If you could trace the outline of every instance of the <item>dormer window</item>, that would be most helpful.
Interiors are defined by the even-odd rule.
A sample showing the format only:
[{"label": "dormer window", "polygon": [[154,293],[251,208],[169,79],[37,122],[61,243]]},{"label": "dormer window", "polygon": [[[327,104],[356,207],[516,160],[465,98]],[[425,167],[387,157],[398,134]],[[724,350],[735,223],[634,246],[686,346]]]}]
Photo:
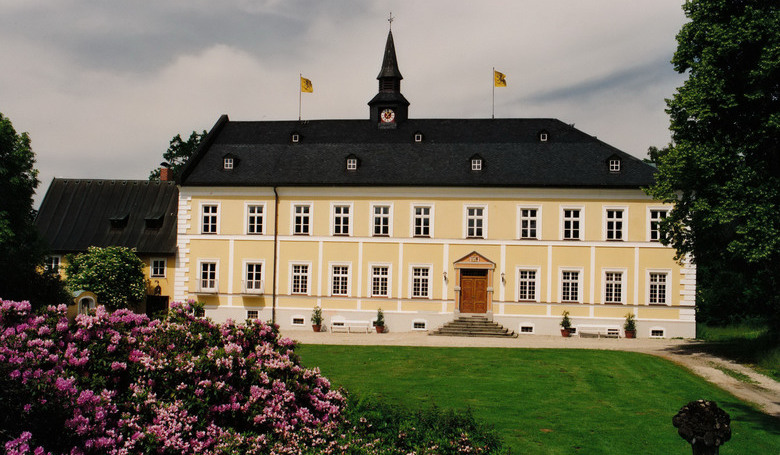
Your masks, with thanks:
[{"label": "dormer window", "polygon": [[225,157],[223,160],[223,169],[228,170],[232,170],[234,167],[234,158],[230,157]]},{"label": "dormer window", "polygon": [[300,134],[296,133],[292,133],[291,136],[291,142],[294,143],[298,143],[300,140]]},{"label": "dormer window", "polygon": [[349,171],[355,171],[359,168],[360,161],[356,155],[352,154],[350,154],[350,155],[346,157],[346,170]]},{"label": "dormer window", "polygon": [[111,229],[116,230],[120,230],[126,227],[128,223],[129,217],[129,213],[125,213],[127,214],[122,214],[109,218]]},{"label": "dormer window", "polygon": [[162,227],[164,220],[164,213],[162,214],[153,215],[145,218],[145,229],[159,229]]},{"label": "dormer window", "polygon": [[471,159],[471,170],[474,171],[481,171],[482,169],[482,159],[478,158],[475,158]]},{"label": "dormer window", "polygon": [[548,134],[546,131],[541,131],[538,135],[540,142],[547,142],[548,140],[549,135]]},{"label": "dormer window", "polygon": [[617,158],[613,158],[609,160],[609,171],[612,172],[620,172],[621,168],[621,160]]},{"label": "dormer window", "polygon": [[419,143],[423,141],[423,134],[419,132],[416,132],[414,135],[414,141],[417,143]]}]

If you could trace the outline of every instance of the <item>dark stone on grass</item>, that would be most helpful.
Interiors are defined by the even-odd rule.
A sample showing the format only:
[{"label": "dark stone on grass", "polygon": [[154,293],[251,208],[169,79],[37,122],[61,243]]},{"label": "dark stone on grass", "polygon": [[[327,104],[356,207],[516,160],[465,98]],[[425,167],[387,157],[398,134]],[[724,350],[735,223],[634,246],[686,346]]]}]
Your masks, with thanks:
[{"label": "dark stone on grass", "polygon": [[691,401],[680,410],[673,418],[673,425],[677,428],[680,436],[692,445],[693,455],[710,455],[719,453],[719,447],[731,438],[730,417],[728,413],[718,407],[714,401],[703,400]]}]

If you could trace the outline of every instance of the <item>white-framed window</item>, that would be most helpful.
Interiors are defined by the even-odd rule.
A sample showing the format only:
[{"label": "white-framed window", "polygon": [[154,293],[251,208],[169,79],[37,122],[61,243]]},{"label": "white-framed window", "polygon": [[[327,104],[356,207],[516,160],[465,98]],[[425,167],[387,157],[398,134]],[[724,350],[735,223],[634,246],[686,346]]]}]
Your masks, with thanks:
[{"label": "white-framed window", "polygon": [[291,134],[291,142],[296,143],[298,143],[300,140],[300,135],[296,133],[292,133],[294,134]]},{"label": "white-framed window", "polygon": [[471,161],[471,170],[474,171],[481,171],[482,169],[482,159],[480,158],[472,158]]},{"label": "white-framed window", "polygon": [[541,232],[540,226],[541,222],[540,209],[539,207],[524,206],[518,206],[518,230],[519,228],[518,238],[523,239],[539,239]]},{"label": "white-framed window", "polygon": [[265,215],[264,217],[265,208],[265,204],[246,204],[246,233],[252,235],[262,235],[265,231],[264,227]]},{"label": "white-framed window", "polygon": [[349,236],[351,232],[350,227],[351,222],[352,204],[333,204],[332,207],[333,218],[332,235],[337,236]]},{"label": "white-framed window", "polygon": [[199,273],[200,273],[199,277],[198,286],[200,291],[216,292],[218,288],[218,261],[205,260],[200,262]]},{"label": "white-framed window", "polygon": [[414,319],[412,322],[412,330],[415,331],[423,331],[427,330],[427,321],[422,319]]},{"label": "white-framed window", "polygon": [[49,271],[58,272],[61,262],[61,256],[57,255],[54,255],[45,257],[45,262],[44,267]]},{"label": "white-framed window", "polygon": [[522,334],[534,334],[535,332],[535,324],[530,322],[524,322],[519,324],[519,333]]},{"label": "white-framed window", "polygon": [[392,225],[391,221],[392,217],[392,204],[374,204],[371,209],[372,213],[372,222],[371,231],[373,236],[379,236],[388,237],[392,235]]},{"label": "white-framed window", "polygon": [[357,158],[348,158],[346,162],[346,169],[349,171],[353,171],[357,170],[358,165],[358,161]]},{"label": "white-framed window", "polygon": [[410,282],[410,298],[431,298],[431,271],[432,267],[429,265],[410,265],[411,272],[410,275],[411,284]]},{"label": "white-framed window", "polygon": [[310,288],[309,284],[310,280],[310,269],[311,267],[309,263],[290,263],[290,294],[303,294],[308,295],[310,292]]},{"label": "white-framed window", "polygon": [[162,278],[166,277],[167,262],[166,258],[152,258],[150,262],[150,277],[155,278]]},{"label": "white-framed window", "polygon": [[348,296],[350,288],[349,286],[350,280],[350,268],[348,264],[331,264],[330,270],[331,274],[331,289],[330,295],[335,296]]},{"label": "white-framed window", "polygon": [[564,240],[581,240],[582,236],[583,216],[582,217],[583,209],[580,207],[561,207],[561,238]]},{"label": "white-framed window", "polygon": [[626,274],[624,270],[603,270],[603,290],[604,288],[603,301],[606,304],[625,304],[625,276]]},{"label": "white-framed window", "polygon": [[627,239],[626,231],[627,209],[620,207],[604,207],[604,239],[610,241],[621,241]]},{"label": "white-framed window", "polygon": [[648,208],[648,241],[655,242],[659,242],[661,239],[661,233],[659,227],[661,221],[668,216],[669,210],[668,208]]},{"label": "white-framed window", "polygon": [[414,237],[432,237],[432,233],[433,205],[412,205],[412,232]]},{"label": "white-framed window", "polygon": [[311,235],[311,228],[312,206],[310,203],[293,203],[292,220],[291,224],[293,228],[291,233],[294,235]]},{"label": "white-framed window", "polygon": [[291,318],[291,325],[294,326],[304,326],[306,320],[305,316],[301,315],[293,315]]},{"label": "white-framed window", "polygon": [[250,320],[253,320],[258,319],[259,315],[259,311],[257,310],[247,310],[247,314],[246,318]]},{"label": "white-framed window", "polygon": [[665,336],[665,329],[661,327],[651,327],[649,331],[649,334],[650,338],[664,338]]},{"label": "white-framed window", "polygon": [[390,279],[390,265],[382,264],[377,265],[371,265],[371,297],[389,297],[390,295],[391,284]]},{"label": "white-framed window", "polygon": [[578,303],[582,302],[582,269],[560,269],[561,285],[561,293],[560,298],[561,302]]},{"label": "white-framed window", "polygon": [[232,170],[234,167],[234,158],[230,157],[225,157],[223,160],[223,168],[226,170]]},{"label": "white-framed window", "polygon": [[244,278],[243,287],[246,292],[261,292],[263,289],[263,261],[246,261],[244,267]]},{"label": "white-framed window", "polygon": [[487,224],[487,207],[483,205],[479,206],[465,206],[465,238],[486,238]]},{"label": "white-framed window", "polygon": [[544,132],[540,133],[539,134],[539,140],[542,142],[546,142],[548,139],[548,133]]},{"label": "white-framed window", "polygon": [[670,294],[671,287],[669,270],[647,270],[647,287],[648,291],[647,298],[647,303],[650,305],[670,305]]},{"label": "white-framed window", "polygon": [[415,133],[414,136],[414,141],[418,143],[423,141],[423,135],[420,133]]},{"label": "white-framed window", "polygon": [[616,158],[614,158],[609,160],[609,171],[612,172],[620,172],[621,168],[621,160]]},{"label": "white-framed window", "polygon": [[539,301],[539,268],[523,267],[517,267],[516,297],[518,301]]},{"label": "white-framed window", "polygon": [[213,203],[203,203],[201,206],[201,234],[217,234],[219,231],[219,204]]}]

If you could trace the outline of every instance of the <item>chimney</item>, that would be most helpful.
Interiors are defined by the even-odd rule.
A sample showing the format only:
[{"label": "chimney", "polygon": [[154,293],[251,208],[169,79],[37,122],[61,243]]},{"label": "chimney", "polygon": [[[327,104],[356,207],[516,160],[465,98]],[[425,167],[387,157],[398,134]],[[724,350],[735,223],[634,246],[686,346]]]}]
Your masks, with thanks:
[{"label": "chimney", "polygon": [[160,180],[163,181],[172,181],[173,179],[173,174],[172,170],[168,167],[161,167],[160,172]]}]

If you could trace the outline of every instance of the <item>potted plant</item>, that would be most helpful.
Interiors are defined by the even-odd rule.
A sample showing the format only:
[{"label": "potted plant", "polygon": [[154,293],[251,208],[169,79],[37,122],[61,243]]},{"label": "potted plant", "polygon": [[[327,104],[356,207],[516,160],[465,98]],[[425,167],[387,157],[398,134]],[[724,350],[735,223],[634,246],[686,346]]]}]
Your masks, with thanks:
[{"label": "potted plant", "polygon": [[377,333],[383,333],[384,331],[385,324],[383,312],[381,308],[379,308],[377,312],[377,317],[375,325]]},{"label": "potted plant", "polygon": [[321,307],[315,306],[311,317],[312,325],[314,332],[321,332],[322,319],[323,319]]},{"label": "potted plant", "polygon": [[562,315],[562,319],[560,323],[561,329],[561,335],[564,337],[570,337],[571,321],[569,317],[569,311],[563,311]]},{"label": "potted plant", "polygon": [[625,337],[628,338],[636,338],[636,324],[635,317],[633,313],[627,313],[624,325]]}]

